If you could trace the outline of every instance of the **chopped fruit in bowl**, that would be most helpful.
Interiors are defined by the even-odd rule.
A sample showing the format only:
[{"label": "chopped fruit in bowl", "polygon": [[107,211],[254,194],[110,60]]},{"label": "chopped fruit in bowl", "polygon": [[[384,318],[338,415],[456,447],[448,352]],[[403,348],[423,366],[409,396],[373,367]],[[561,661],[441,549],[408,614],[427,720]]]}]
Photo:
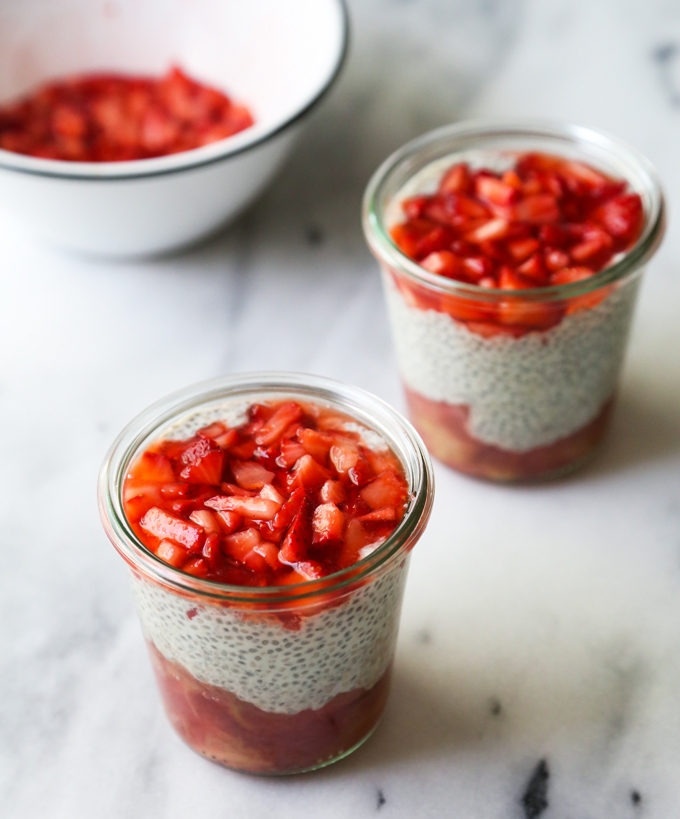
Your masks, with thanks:
[{"label": "chopped fruit in bowl", "polygon": [[223,92],[194,80],[176,66],[160,78],[112,74],[93,74],[52,81],[12,104],[0,106],[0,149],[38,157],[69,161],[92,162],[127,161],[168,155],[197,148],[231,136],[253,125],[254,119],[246,106],[234,104]]},{"label": "chopped fruit in bowl", "polygon": [[607,429],[642,270],[662,239],[665,209],[660,187],[650,164],[631,148],[605,135],[572,126],[487,126],[472,123],[441,129],[406,146],[385,162],[371,180],[364,200],[364,228],[369,244],[381,264],[396,351],[411,418],[433,454],[448,465],[477,477],[506,481],[548,478],[570,471],[588,459]]},{"label": "chopped fruit in bowl", "polygon": [[278,375],[222,379],[174,396],[148,411],[121,435],[104,465],[100,485],[102,516],[108,535],[131,568],[131,581],[144,633],[168,716],[181,737],[199,753],[229,767],[255,773],[283,774],[315,769],[342,757],[363,742],[376,725],[386,701],[409,553],[425,527],[432,502],[432,476],[427,452],[414,430],[394,411],[368,394],[324,379]]}]

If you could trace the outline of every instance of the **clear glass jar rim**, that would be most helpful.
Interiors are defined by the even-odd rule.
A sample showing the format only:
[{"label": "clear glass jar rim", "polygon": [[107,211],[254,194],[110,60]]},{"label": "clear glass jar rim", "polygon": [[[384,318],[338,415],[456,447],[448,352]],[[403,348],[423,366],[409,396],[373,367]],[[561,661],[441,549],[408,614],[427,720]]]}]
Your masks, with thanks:
[{"label": "clear glass jar rim", "polygon": [[[588,293],[632,275],[642,267],[656,251],[664,235],[666,219],[665,199],[655,168],[643,154],[623,141],[605,132],[577,125],[536,120],[499,121],[487,120],[470,120],[435,129],[407,143],[388,157],[371,177],[363,198],[362,219],[365,236],[373,252],[383,261],[415,281],[448,294],[490,302],[500,299],[517,298],[539,301],[571,298]],[[474,148],[474,138],[502,137],[551,139],[576,146],[589,145],[618,158],[629,168],[634,168],[645,179],[651,206],[645,213],[645,224],[639,240],[620,260],[585,280],[568,284],[522,290],[520,294],[515,290],[489,289],[443,277],[428,271],[402,253],[393,241],[384,223],[384,210],[381,205],[382,192],[392,178],[403,166],[428,149],[460,138],[461,144],[431,158],[423,167],[441,158]]]},{"label": "clear glass jar rim", "polygon": [[[401,554],[407,552],[423,532],[431,513],[434,489],[432,465],[424,443],[410,423],[388,404],[365,390],[328,378],[297,373],[263,372],[227,376],[200,382],[173,393],[156,402],[137,416],[123,429],[107,453],[99,474],[98,493],[100,516],[107,535],[121,556],[135,569],[161,583],[178,591],[225,601],[231,599],[239,603],[276,603],[297,601],[335,592],[372,575]],[[191,576],[166,564],[147,549],[134,533],[124,514],[121,490],[127,467],[144,444],[170,425],[173,419],[218,400],[272,394],[276,392],[324,402],[335,406],[383,436],[402,462],[412,485],[411,501],[403,519],[392,535],[371,554],[352,566],[321,579],[285,586],[255,587],[232,586]]]}]

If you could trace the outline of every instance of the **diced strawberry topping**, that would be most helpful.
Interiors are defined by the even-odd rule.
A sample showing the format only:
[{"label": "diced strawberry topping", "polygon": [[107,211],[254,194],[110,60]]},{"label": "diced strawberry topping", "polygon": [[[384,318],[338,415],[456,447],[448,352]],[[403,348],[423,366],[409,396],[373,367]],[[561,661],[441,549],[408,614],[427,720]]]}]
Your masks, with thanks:
[{"label": "diced strawberry topping", "polygon": [[290,485],[302,487],[306,492],[310,492],[320,488],[330,476],[329,471],[320,464],[310,454],[305,454],[295,465],[291,476]]},{"label": "diced strawberry topping", "polygon": [[283,563],[294,566],[298,562],[306,559],[312,544],[311,510],[309,500],[305,498],[300,508],[296,514],[284,537],[279,554],[279,560]]},{"label": "diced strawberry topping", "polygon": [[346,416],[324,407],[289,401],[251,406],[246,424],[234,429],[219,420],[198,431],[192,439],[160,441],[141,454],[129,470],[123,490],[125,511],[137,535],[162,561],[191,575],[238,585],[282,585],[320,579],[361,559],[389,536],[403,518],[409,493],[400,462],[390,450],[369,450]]},{"label": "diced strawberry topping", "polygon": [[169,539],[183,546],[187,549],[193,549],[201,543],[203,536],[201,528],[195,524],[172,515],[157,507],[153,507],[145,513],[139,522],[140,527],[148,534],[160,539]]},{"label": "diced strawberry topping", "polygon": [[61,160],[94,162],[133,160],[165,155],[193,149],[230,136],[252,125],[254,120],[245,106],[234,104],[224,93],[192,80],[178,68],[173,68],[160,79],[112,74],[95,74],[58,80],[45,85],[20,101],[0,107],[0,148],[34,156]]},{"label": "diced strawberry topping", "polygon": [[286,402],[278,407],[275,412],[264,426],[262,426],[254,437],[255,442],[259,445],[269,446],[279,439],[287,428],[301,417],[301,410],[298,404],[294,402]]},{"label": "diced strawberry topping", "polygon": [[[489,169],[473,169],[464,163],[455,164],[443,174],[436,194],[413,196],[403,202],[405,221],[392,227],[391,236],[400,250],[430,272],[451,280],[476,284],[487,289],[521,290],[566,283],[572,273],[556,278],[555,274],[565,269],[588,270],[588,278],[611,263],[615,254],[628,250],[638,239],[644,222],[641,196],[627,189],[626,181],[615,180],[585,163],[539,153],[528,153],[517,157],[515,167],[499,174]],[[467,324],[470,330],[485,336],[511,332],[514,336],[555,325],[565,313],[600,303],[600,296],[564,304],[524,303],[514,300],[494,305],[467,297],[434,295],[416,283],[397,278],[397,283],[407,302],[415,307],[442,311]]]},{"label": "diced strawberry topping", "polygon": [[313,541],[315,545],[322,545],[332,542],[338,542],[342,540],[344,525],[344,516],[342,511],[332,502],[328,502],[320,505],[315,509],[313,517]]},{"label": "diced strawberry topping", "polygon": [[254,462],[231,461],[230,467],[236,482],[242,489],[255,490],[260,489],[266,484],[270,484],[274,477],[274,473],[267,470],[261,464]]},{"label": "diced strawberry topping", "polygon": [[406,499],[404,483],[397,478],[393,472],[384,472],[360,491],[360,498],[373,510],[390,506],[397,508],[403,505]]},{"label": "diced strawberry topping", "polygon": [[187,560],[188,556],[187,551],[178,545],[168,540],[162,540],[157,547],[156,553],[163,561],[176,568],[180,568]]},{"label": "diced strawberry topping", "polygon": [[183,451],[181,455],[181,462],[184,466],[177,477],[190,483],[215,484],[221,480],[224,460],[224,451],[213,441],[203,438],[196,438]]}]

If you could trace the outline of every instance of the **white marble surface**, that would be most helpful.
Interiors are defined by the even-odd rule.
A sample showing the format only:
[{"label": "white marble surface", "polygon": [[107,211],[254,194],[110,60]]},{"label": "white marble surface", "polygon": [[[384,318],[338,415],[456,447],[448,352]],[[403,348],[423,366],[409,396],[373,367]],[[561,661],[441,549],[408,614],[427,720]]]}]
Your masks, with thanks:
[{"label": "white marble surface", "polygon": [[[173,258],[123,265],[67,258],[0,228],[0,409],[4,433],[0,438],[0,814],[4,819],[316,817],[451,817],[500,819],[538,815],[521,804],[528,782],[543,758],[549,772],[545,819],[666,819],[680,814],[680,239],[676,220],[680,180],[680,5],[668,0],[353,0],[354,43],[343,80],[317,114],[291,162],[263,200],[235,226],[203,247]],[[131,416],[153,400],[186,383],[225,372],[272,368],[317,372],[354,382],[402,406],[377,271],[361,237],[358,214],[362,186],[378,161],[407,138],[450,119],[482,115],[536,115],[557,117],[608,129],[640,147],[658,167],[670,198],[671,230],[645,281],[613,432],[596,462],[573,479],[539,488],[495,488],[437,468],[438,496],[431,525],[413,557],[393,691],[384,721],[373,739],[353,757],[323,772],[285,780],[252,779],[212,766],[186,749],[170,730],[159,705],[121,562],[100,530],[94,499],[97,468],[111,439]]]}]

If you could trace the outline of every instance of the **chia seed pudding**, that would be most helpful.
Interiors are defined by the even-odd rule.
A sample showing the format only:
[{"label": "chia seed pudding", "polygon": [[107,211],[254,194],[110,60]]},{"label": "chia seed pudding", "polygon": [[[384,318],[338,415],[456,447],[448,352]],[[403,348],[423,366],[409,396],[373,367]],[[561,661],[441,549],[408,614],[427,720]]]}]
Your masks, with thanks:
[{"label": "chia seed pudding", "polygon": [[266,712],[292,715],[308,709],[319,710],[340,693],[371,689],[386,672],[393,656],[398,628],[398,621],[408,562],[403,561],[369,585],[359,588],[328,608],[313,606],[309,612],[299,609],[294,618],[287,618],[285,609],[279,615],[204,604],[180,597],[132,573],[132,587],[144,636],[167,661],[181,666],[197,680],[226,691]]},{"label": "chia seed pudding", "polygon": [[389,275],[385,274],[384,283],[400,374],[406,387],[426,400],[469,408],[467,431],[476,440],[507,451],[522,453],[550,445],[575,433],[592,422],[613,397],[626,345],[637,292],[637,283],[613,291],[596,307],[567,316],[556,326],[544,332],[531,332],[517,338],[508,335],[482,336],[444,312],[420,309],[408,303]]},{"label": "chia seed pudding", "polygon": [[[168,717],[180,736],[201,755],[226,766],[254,773],[281,774],[313,769],[346,755],[365,740],[377,724],[386,702],[410,551],[428,519],[432,498],[430,469],[422,443],[398,415],[362,392],[320,379],[306,378],[295,431],[288,422],[299,383],[291,376],[278,376],[274,389],[248,376],[223,381],[227,395],[242,381],[252,385],[247,398],[230,395],[170,415],[150,434],[114,444],[114,462],[123,447],[126,454],[115,465],[126,528],[144,543],[121,543],[120,530],[111,538],[129,565],[133,594]],[[328,508],[345,510],[342,542],[321,537],[336,520]],[[279,519],[299,494],[298,510],[277,537]],[[264,535],[247,554],[240,547],[243,537],[254,538],[256,529]],[[213,521],[235,526],[234,534],[212,534]],[[268,441],[246,462],[249,438]],[[195,521],[205,525],[203,552],[197,551]],[[286,398],[275,403],[257,403],[260,391]],[[315,465],[294,449],[302,444],[317,454]],[[221,539],[222,556],[213,561],[210,537]],[[406,481],[403,496],[393,470],[399,462]],[[250,503],[270,520],[247,520]],[[315,470],[337,476],[317,488]],[[294,554],[309,533],[309,555]],[[281,564],[272,569],[266,564],[278,548]],[[403,502],[402,520],[386,502]],[[269,482],[256,495],[253,475]],[[103,515],[110,537],[112,513],[107,509]],[[112,465],[104,464],[103,481],[110,481]],[[199,447],[203,461],[186,461]],[[316,512],[304,506],[318,496]],[[299,521],[306,513],[311,523],[306,530]],[[194,483],[198,476],[217,488]],[[208,477],[219,462],[220,477]],[[151,484],[161,474],[160,492]],[[204,500],[213,490],[225,494]],[[296,464],[287,467],[291,450]],[[218,443],[227,454],[217,457]],[[339,394],[329,401],[330,388]],[[371,418],[386,409],[385,417]]]}]

